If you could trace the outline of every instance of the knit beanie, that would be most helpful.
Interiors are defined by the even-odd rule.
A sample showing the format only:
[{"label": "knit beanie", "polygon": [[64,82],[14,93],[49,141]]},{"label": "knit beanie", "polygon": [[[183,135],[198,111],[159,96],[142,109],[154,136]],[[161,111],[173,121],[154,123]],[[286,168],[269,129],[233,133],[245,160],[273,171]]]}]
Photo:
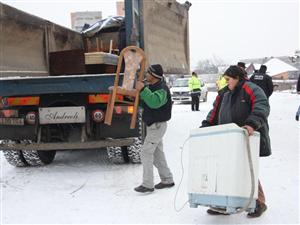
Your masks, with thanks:
[{"label": "knit beanie", "polygon": [[162,79],[163,77],[163,70],[161,65],[159,64],[152,64],[154,65],[150,65],[147,71],[149,73],[153,76],[159,79]]},{"label": "knit beanie", "polygon": [[242,80],[240,79],[245,79],[245,74],[243,70],[239,67],[235,65],[231,65],[225,72],[224,75],[231,77],[235,79],[237,79]]}]

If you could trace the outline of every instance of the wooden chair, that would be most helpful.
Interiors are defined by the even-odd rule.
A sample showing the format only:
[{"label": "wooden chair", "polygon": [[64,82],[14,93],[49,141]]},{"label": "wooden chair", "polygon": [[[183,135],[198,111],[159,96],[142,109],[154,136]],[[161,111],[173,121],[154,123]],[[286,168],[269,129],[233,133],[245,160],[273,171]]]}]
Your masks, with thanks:
[{"label": "wooden chair", "polygon": [[[110,92],[109,97],[104,124],[111,125],[115,102],[121,102],[126,103],[134,107],[131,119],[130,129],[135,129],[139,100],[139,91],[136,90],[135,87],[136,80],[143,81],[144,77],[145,65],[145,61],[146,59],[143,50],[135,46],[129,46],[122,50],[120,54],[117,67],[116,76],[114,82],[114,86],[109,88]],[[124,59],[125,65],[124,74],[123,79],[122,86],[118,86],[119,82],[120,73],[123,61]],[[123,101],[117,99],[117,95],[128,96],[133,101]]]}]

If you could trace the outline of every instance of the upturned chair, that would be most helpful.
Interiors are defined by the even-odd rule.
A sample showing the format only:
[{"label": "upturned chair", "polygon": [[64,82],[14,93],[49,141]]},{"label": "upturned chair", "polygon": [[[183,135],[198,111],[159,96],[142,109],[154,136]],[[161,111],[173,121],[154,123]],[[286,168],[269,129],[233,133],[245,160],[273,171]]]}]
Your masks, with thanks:
[{"label": "upturned chair", "polygon": [[[109,97],[104,123],[111,126],[115,103],[120,102],[125,103],[129,105],[133,105],[133,112],[132,114],[130,128],[134,130],[136,123],[137,115],[139,100],[139,92],[135,88],[136,81],[143,81],[144,78],[145,64],[146,59],[143,50],[135,46],[129,46],[122,50],[119,57],[118,62],[116,74],[114,82],[114,86],[109,87],[110,92]],[[123,77],[122,86],[118,86],[119,83],[121,68],[124,60],[125,66],[124,73]],[[124,100],[119,100],[121,99],[116,97],[119,95],[126,96],[132,101]]]}]

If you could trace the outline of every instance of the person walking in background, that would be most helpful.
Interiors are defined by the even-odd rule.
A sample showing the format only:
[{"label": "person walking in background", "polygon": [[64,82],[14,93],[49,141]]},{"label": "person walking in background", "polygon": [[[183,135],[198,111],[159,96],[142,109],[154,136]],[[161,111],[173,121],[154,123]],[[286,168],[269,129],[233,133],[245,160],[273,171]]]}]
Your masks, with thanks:
[{"label": "person walking in background", "polygon": [[244,73],[245,79],[248,80],[248,77],[246,69],[246,64],[243,62],[238,62],[237,65],[238,66],[241,68]]},{"label": "person walking in background", "polygon": [[191,103],[191,107],[192,111],[199,111],[199,105],[201,93],[201,82],[196,73],[194,72],[192,72],[192,76],[189,80],[189,88],[191,95],[192,102]]},{"label": "person walking in background", "polygon": [[227,86],[227,82],[225,78],[224,79],[224,74],[221,74],[216,82],[217,88],[218,92],[219,91],[225,87]]},{"label": "person walking in background", "polygon": [[[298,93],[300,96],[300,73],[298,78],[297,85],[297,89],[296,87],[297,91],[297,95]],[[296,113],[296,121],[299,121],[300,111],[300,104]]]},{"label": "person walking in background", "polygon": [[[143,193],[148,192],[152,192],[156,189],[168,188],[174,186],[173,176],[168,166],[163,149],[163,137],[167,128],[167,122],[171,117],[172,104],[170,91],[163,78],[163,70],[160,64],[150,65],[147,72],[146,79],[149,85],[145,86],[143,82],[138,81],[135,88],[140,92],[140,96],[143,109],[143,113],[142,118],[146,125],[146,135],[141,153],[141,159],[143,167],[143,180],[142,184],[134,189],[135,191]],[[161,180],[162,181],[154,186],[153,165],[157,168]]]},{"label": "person walking in background", "polygon": [[272,77],[266,74],[267,68],[267,66],[263,65],[262,64],[258,72],[259,73],[255,73],[251,76],[250,81],[254,83],[260,87],[261,88],[262,88],[268,99],[272,94],[273,92],[273,84]]},{"label": "person walking in background", "polygon": [[238,62],[237,65],[238,66],[244,70],[246,69],[246,66],[244,62]]},{"label": "person walking in background", "polygon": [[297,85],[296,90],[297,88],[297,93],[300,94],[300,73],[298,77]]},{"label": "person walking in background", "polygon": [[[224,74],[222,74],[222,76],[221,74],[216,82],[218,90],[219,91],[225,87],[227,86],[227,82],[225,78],[224,79]],[[237,66],[241,68],[245,75],[245,79],[248,80],[248,78],[246,70],[246,66],[244,62],[239,62],[238,61]]]},{"label": "person walking in background", "polygon": [[[270,111],[269,101],[261,88],[251,82],[245,80],[244,72],[237,66],[231,66],[225,71],[224,76],[228,83],[228,85],[219,92],[213,105],[213,109],[209,112],[206,119],[202,123],[201,127],[207,127],[221,124],[234,123],[241,127],[247,129],[249,135],[252,135],[254,131],[258,131],[260,134],[260,156],[267,156],[271,155],[271,149],[270,144],[269,131],[267,123],[267,119]],[[256,207],[254,213],[248,213],[248,217],[258,217],[262,215],[264,211],[266,211],[267,207],[265,203],[265,196],[261,185],[259,181],[258,190],[258,198],[256,202]],[[214,215],[220,215],[223,213],[219,213],[212,208],[207,210],[207,213]]]}]

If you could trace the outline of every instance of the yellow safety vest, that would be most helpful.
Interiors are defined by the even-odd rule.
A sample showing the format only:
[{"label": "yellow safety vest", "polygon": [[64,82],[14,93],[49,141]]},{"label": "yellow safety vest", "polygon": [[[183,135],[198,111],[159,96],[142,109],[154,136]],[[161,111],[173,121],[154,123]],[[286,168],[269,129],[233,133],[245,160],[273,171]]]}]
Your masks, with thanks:
[{"label": "yellow safety vest", "polygon": [[196,89],[200,89],[201,91],[201,83],[200,79],[196,78],[198,77],[192,76],[193,77],[189,79],[189,89],[191,92]]},{"label": "yellow safety vest", "polygon": [[226,80],[222,74],[217,81],[216,80],[218,90],[220,90],[227,86],[228,84]]}]

